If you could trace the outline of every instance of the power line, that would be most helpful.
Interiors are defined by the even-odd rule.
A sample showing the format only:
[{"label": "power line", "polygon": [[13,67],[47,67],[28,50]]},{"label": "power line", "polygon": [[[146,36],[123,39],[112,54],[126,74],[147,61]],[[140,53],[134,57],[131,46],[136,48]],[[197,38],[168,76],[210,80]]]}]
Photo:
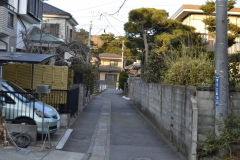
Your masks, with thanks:
[{"label": "power line", "polygon": [[126,2],[128,0],[124,0],[124,1],[117,11],[113,13],[101,13],[100,16],[100,20],[103,15],[108,15],[112,16],[120,12],[120,11]]},{"label": "power line", "polygon": [[112,15],[109,15],[109,16],[118,21],[123,23],[127,23],[125,22],[121,20],[120,20]]},{"label": "power line", "polygon": [[102,31],[108,28],[108,26],[104,27],[106,28],[102,28],[95,34],[93,35],[97,35]]},{"label": "power line", "polygon": [[101,4],[102,5],[97,5],[92,7],[80,9],[73,11],[70,12],[79,12],[92,9],[104,6],[109,5],[115,3],[115,0],[114,2]]},{"label": "power line", "polygon": [[119,12],[122,8],[127,0],[124,0],[124,1],[117,11],[114,13],[108,15],[114,15],[118,13],[119,13]]},{"label": "power line", "polygon": [[111,27],[113,29],[121,36],[121,33],[114,27],[113,26],[107,18],[105,15],[104,17]]}]

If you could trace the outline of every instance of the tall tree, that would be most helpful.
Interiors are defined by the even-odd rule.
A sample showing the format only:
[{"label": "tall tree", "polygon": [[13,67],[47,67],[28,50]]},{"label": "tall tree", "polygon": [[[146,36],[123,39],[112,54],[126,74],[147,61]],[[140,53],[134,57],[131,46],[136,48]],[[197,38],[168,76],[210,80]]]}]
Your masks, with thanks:
[{"label": "tall tree", "polygon": [[87,30],[81,29],[79,30],[74,32],[74,40],[76,41],[80,41],[86,45],[87,45],[88,42],[89,32],[85,31]]},{"label": "tall tree", "polygon": [[[132,61],[133,59],[133,57],[130,50],[125,44],[129,42],[128,41],[126,37],[118,36],[120,37],[115,37],[117,38],[111,41],[111,42],[106,45],[106,47],[105,52],[108,53],[113,53],[121,55],[122,53],[122,45],[125,45],[123,46],[124,52],[124,58],[125,56],[127,60]],[[124,44],[121,43],[124,42]]]},{"label": "tall tree", "polygon": [[178,59],[182,57],[192,57],[196,58],[200,56],[202,52],[206,52],[206,47],[201,36],[197,33],[195,33],[195,29],[193,27],[187,26],[175,20],[168,20],[168,23],[165,29],[165,31],[166,32],[155,35],[154,42],[155,47],[154,48],[151,52],[149,57],[148,70],[147,74],[146,75],[146,80],[150,82],[160,82],[164,81],[166,72],[172,64]]},{"label": "tall tree", "polygon": [[103,34],[99,36],[104,43],[102,47],[97,49],[95,52],[96,53],[113,53],[117,54],[122,55],[122,43],[124,40],[124,58],[125,56],[128,64],[134,61],[135,59],[134,55],[132,54],[130,49],[128,45],[129,41],[126,37],[121,36],[115,37],[114,34]]},{"label": "tall tree", "polygon": [[149,51],[149,45],[154,39],[155,34],[159,32],[163,32],[167,22],[168,14],[165,10],[160,10],[153,8],[141,8],[139,9],[135,9],[130,11],[128,21],[124,26],[124,28],[129,38],[137,39],[141,38],[143,41],[145,53],[145,59],[144,70],[146,70],[146,66],[148,61]]},{"label": "tall tree", "polygon": [[[203,21],[206,26],[206,28],[209,32],[211,35],[215,37],[216,31],[216,20],[215,18],[216,2],[212,0],[211,1],[207,1],[206,4],[201,6],[201,8],[203,11],[207,16]],[[235,24],[234,24],[229,21],[228,25],[228,29],[230,32],[228,34],[228,45],[229,47],[233,45],[235,42],[236,37],[237,39],[239,32],[240,34],[240,27],[239,27]],[[236,2],[236,0],[228,0],[228,11],[235,7],[234,6]]]}]

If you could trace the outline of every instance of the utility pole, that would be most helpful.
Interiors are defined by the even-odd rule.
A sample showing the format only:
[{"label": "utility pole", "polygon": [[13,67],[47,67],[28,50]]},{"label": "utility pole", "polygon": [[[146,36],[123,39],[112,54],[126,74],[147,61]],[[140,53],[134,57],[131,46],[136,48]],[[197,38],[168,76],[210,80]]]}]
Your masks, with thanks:
[{"label": "utility pole", "polygon": [[[216,66],[215,77],[215,117],[217,121],[222,122],[223,118],[227,116],[228,115],[229,97],[229,92],[228,71],[228,38],[227,34],[228,30],[227,26],[228,26],[227,12],[228,0],[216,0],[216,61],[215,68]],[[219,125],[215,123],[215,129],[217,136],[219,132],[218,128],[218,126]]]},{"label": "utility pole", "polygon": [[122,72],[124,69],[124,40],[122,40]]},{"label": "utility pole", "polygon": [[90,45],[91,39],[91,35],[92,25],[92,21],[90,21],[90,25],[89,34],[88,43],[89,51],[87,55],[87,63],[89,63],[90,57],[90,51],[91,43]]}]

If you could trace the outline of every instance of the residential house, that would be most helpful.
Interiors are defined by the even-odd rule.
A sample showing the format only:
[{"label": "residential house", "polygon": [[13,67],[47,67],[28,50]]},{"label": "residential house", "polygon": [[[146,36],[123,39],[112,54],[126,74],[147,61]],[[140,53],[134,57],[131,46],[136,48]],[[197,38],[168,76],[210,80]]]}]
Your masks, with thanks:
[{"label": "residential house", "polygon": [[16,30],[17,30],[16,26],[17,20],[17,16],[16,14],[17,10],[15,2],[16,1],[2,0],[0,2],[0,51],[14,51],[16,48]]},{"label": "residential house", "polygon": [[18,51],[25,50],[25,47],[23,39],[22,33],[27,34],[32,30],[33,26],[40,26],[40,23],[42,19],[43,7],[43,0],[8,0],[14,2],[15,9],[16,8],[18,9],[16,10],[17,16],[17,34],[16,48]]},{"label": "residential house", "polygon": [[141,74],[141,60],[137,60],[137,61],[130,65],[126,66],[125,65],[125,70],[126,70],[129,76],[134,76],[132,77],[137,76]]},{"label": "residential house", "polygon": [[[182,7],[173,14],[171,18],[179,21],[186,25],[192,26],[196,28],[196,32],[201,33],[206,41],[210,42],[209,43],[208,49],[211,50],[215,50],[215,37],[211,36],[207,29],[206,30],[206,26],[203,22],[203,19],[207,18],[207,14],[206,16],[201,9],[201,5],[183,5]],[[228,13],[229,18],[228,16],[230,22],[239,26],[240,26],[240,8],[232,8]],[[240,51],[240,37],[239,37],[237,38],[236,39],[236,44],[235,44],[231,47],[229,47],[229,53],[234,53],[238,51]]]},{"label": "residential house", "polygon": [[78,24],[76,20],[73,18],[71,14],[58,8],[51,5],[47,3],[43,3],[43,21],[42,28],[44,28],[44,31],[58,38],[62,39],[66,43],[72,42],[73,38],[73,32],[75,28]]},{"label": "residential house", "polygon": [[[103,54],[99,54],[100,63],[99,68],[99,79],[100,81],[104,81],[108,83],[111,83],[115,85],[115,82],[119,80],[119,76],[123,66],[122,60],[122,56],[116,54],[108,53],[101,53]],[[95,64],[98,59],[94,57],[91,59],[91,63],[94,64]]]},{"label": "residential house", "polygon": [[0,50],[3,51],[9,51],[13,52],[17,50],[22,50],[24,49],[24,45],[22,37],[21,32],[27,32],[31,28],[33,24],[39,24],[42,18],[42,0],[1,0],[0,3]]}]

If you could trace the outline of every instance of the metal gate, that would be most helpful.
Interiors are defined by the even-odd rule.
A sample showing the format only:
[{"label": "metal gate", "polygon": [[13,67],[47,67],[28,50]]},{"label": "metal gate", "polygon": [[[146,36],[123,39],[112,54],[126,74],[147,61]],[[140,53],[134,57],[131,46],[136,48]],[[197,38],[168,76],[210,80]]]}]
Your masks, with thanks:
[{"label": "metal gate", "polygon": [[69,112],[71,116],[78,112],[78,108],[79,94],[79,86],[75,86],[77,87],[74,87],[68,90],[67,103],[68,112]]}]

